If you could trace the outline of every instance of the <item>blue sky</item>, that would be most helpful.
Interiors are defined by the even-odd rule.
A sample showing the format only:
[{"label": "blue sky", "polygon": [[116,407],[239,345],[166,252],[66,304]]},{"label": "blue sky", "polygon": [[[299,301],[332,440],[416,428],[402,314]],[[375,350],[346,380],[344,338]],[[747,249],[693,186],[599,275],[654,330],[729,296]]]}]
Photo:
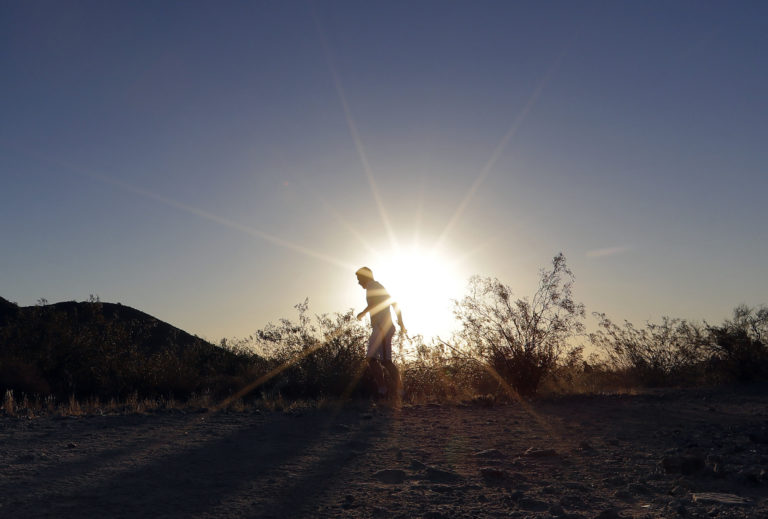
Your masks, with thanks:
[{"label": "blue sky", "polygon": [[768,60],[768,6],[763,2],[175,2],[5,2],[0,5],[0,130],[0,295],[27,306],[43,296],[51,301],[87,299],[89,294],[131,305],[209,339],[248,335],[269,321],[293,314],[292,305],[309,296],[312,311],[332,312],[365,305],[352,273],[363,264],[386,271],[394,237],[401,248],[418,240],[422,252],[440,242],[435,261],[452,263],[450,286],[462,285],[471,274],[499,277],[522,296],[534,290],[537,270],[562,250],[576,275],[576,295],[590,310],[637,322],[668,315],[719,321],[737,304],[768,304],[768,174]]}]

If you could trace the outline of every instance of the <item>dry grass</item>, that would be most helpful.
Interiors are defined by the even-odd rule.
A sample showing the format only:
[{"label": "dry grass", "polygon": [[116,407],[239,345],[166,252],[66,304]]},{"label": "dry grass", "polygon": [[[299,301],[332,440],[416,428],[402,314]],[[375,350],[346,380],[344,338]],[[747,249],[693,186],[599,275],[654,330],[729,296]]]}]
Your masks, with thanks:
[{"label": "dry grass", "polygon": [[12,390],[6,390],[0,406],[0,415],[30,419],[43,416],[79,417],[84,416],[98,416],[120,414],[149,414],[171,410],[189,412],[198,412],[202,410],[209,410],[241,413],[257,409],[272,412],[298,412],[311,409],[323,409],[345,404],[344,402],[325,398],[315,399],[287,399],[280,395],[258,398],[247,401],[241,398],[224,403],[215,400],[210,393],[194,394],[188,399],[183,401],[172,397],[152,399],[148,398],[140,398],[135,393],[124,400],[111,399],[105,402],[96,397],[78,400],[73,394],[65,401],[59,401],[52,395],[31,398],[23,394],[17,397]]},{"label": "dry grass", "polygon": [[11,416],[15,416],[16,407],[14,399],[12,390],[7,390],[4,395],[2,409],[7,415]]}]

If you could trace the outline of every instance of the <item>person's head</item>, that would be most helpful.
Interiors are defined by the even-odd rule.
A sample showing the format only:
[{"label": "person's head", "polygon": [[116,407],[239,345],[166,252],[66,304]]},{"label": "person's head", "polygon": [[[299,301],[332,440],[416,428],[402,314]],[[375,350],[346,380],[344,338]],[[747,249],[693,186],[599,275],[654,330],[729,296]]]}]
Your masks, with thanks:
[{"label": "person's head", "polygon": [[366,288],[370,282],[374,280],[373,275],[371,269],[367,267],[362,267],[356,271],[357,280],[361,287]]}]

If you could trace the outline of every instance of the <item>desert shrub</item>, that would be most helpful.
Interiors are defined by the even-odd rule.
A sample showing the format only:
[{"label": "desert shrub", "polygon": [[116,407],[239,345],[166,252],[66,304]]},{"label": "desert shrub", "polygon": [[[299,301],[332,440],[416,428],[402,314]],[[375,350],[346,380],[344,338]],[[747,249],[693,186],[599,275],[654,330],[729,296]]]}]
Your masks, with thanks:
[{"label": "desert shrub", "polygon": [[583,359],[584,346],[579,346],[571,349],[557,361],[555,365],[541,382],[540,393],[558,394],[579,393],[589,392],[589,385],[587,381],[587,374],[590,370],[591,366]]},{"label": "desert shrub", "polygon": [[290,397],[317,398],[328,396],[342,396],[356,393],[365,365],[365,350],[369,333],[367,329],[356,320],[353,312],[317,315],[313,319],[308,316],[308,300],[295,306],[298,312],[298,320],[281,319],[277,324],[271,323],[253,336],[254,347],[265,355],[275,371],[275,376],[264,384],[264,388]]},{"label": "desert shrub", "polygon": [[408,399],[413,402],[436,401],[459,401],[470,399],[479,394],[486,394],[494,392],[497,385],[490,375],[476,359],[465,357],[437,338],[427,345],[419,336],[411,356],[403,360],[402,369],[403,386]]},{"label": "desert shrub", "polygon": [[763,306],[752,308],[742,305],[734,309],[733,318],[725,321],[721,326],[708,326],[709,338],[707,349],[709,354],[708,365],[708,375],[716,381],[731,382],[745,382],[764,381],[768,380],[768,347],[766,343],[768,339],[768,307]]},{"label": "desert shrub", "polygon": [[599,330],[589,335],[590,343],[605,355],[609,369],[626,378],[629,383],[644,386],[653,386],[691,384],[701,381],[701,370],[704,352],[707,342],[707,336],[702,326],[682,319],[663,317],[661,323],[648,323],[642,328],[637,328],[627,320],[621,327],[601,313],[594,313],[599,320]]},{"label": "desert shrub", "polygon": [[29,394],[46,394],[50,392],[50,387],[35,363],[22,359],[11,356],[3,356],[0,360],[0,393],[7,389],[12,389],[18,392]]},{"label": "desert shrub", "polygon": [[529,396],[535,393],[541,381],[555,366],[557,361],[565,350],[568,339],[583,331],[584,305],[575,302],[572,296],[573,274],[567,267],[565,258],[562,253],[554,257],[551,268],[541,270],[539,286],[532,298],[514,299],[510,287],[493,278],[473,277],[470,283],[470,294],[456,304],[455,313],[460,325],[456,341],[467,353],[483,362],[519,395]]}]

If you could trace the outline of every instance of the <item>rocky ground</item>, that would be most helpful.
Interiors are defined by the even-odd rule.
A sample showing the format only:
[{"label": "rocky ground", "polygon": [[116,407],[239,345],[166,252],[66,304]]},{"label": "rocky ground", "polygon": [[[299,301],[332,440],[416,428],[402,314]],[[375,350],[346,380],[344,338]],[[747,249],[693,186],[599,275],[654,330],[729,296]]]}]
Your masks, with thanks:
[{"label": "rocky ground", "polygon": [[634,396],[582,396],[491,406],[481,404],[405,406],[398,410],[361,404],[277,412],[252,409],[240,412],[166,411],[144,414],[73,417],[0,417],[0,517],[310,517],[453,518],[457,517],[654,518],[685,517],[768,518],[768,396],[758,391],[663,391]]}]

